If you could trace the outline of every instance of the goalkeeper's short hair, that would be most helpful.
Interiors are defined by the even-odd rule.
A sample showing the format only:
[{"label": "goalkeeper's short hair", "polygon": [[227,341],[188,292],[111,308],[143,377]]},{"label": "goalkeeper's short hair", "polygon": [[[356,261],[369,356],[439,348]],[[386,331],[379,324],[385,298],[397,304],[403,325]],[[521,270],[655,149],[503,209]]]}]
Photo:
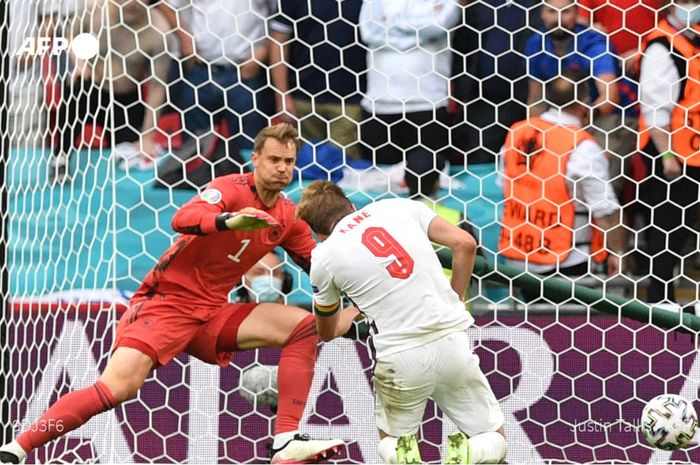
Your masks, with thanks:
[{"label": "goalkeeper's short hair", "polygon": [[294,145],[297,152],[300,148],[300,142],[298,136],[298,131],[291,124],[284,122],[263,128],[256,136],[253,149],[256,152],[260,152],[268,138],[272,138],[285,145],[291,143]]}]

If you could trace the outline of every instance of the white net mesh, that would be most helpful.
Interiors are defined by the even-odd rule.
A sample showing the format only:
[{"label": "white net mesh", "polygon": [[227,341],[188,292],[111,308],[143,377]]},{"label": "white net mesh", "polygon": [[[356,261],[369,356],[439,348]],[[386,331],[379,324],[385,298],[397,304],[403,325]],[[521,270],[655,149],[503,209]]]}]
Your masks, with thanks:
[{"label": "white net mesh", "polygon": [[[698,233],[700,40],[688,23],[700,9],[693,2],[661,8],[660,1],[586,1],[577,6],[567,0],[489,0],[466,5],[448,0],[307,0],[166,0],[8,0],[4,21],[9,45],[1,51],[10,71],[5,84],[7,124],[0,131],[10,150],[3,151],[8,206],[2,217],[6,224],[7,311],[3,314],[5,403],[14,435],[27,429],[58,396],[94,383],[107,362],[116,324],[141,280],[176,237],[170,226],[173,213],[213,177],[249,168],[253,136],[273,119],[294,121],[305,144],[297,162],[299,177],[286,191],[294,201],[311,178],[331,179],[343,187],[358,207],[384,197],[417,195],[452,222],[470,224],[486,261],[525,269],[522,253],[529,255],[529,272],[573,274],[578,284],[640,301],[663,302],[673,311],[698,312]],[[504,412],[509,463],[560,462],[655,462],[700,460],[697,444],[673,453],[651,449],[639,433],[639,417],[646,401],[665,391],[697,402],[700,372],[695,335],[659,328],[643,314],[640,321],[595,311],[600,298],[583,299],[514,285],[515,272],[503,285],[487,272],[471,288],[468,306],[478,322],[468,333]],[[266,405],[245,400],[270,378],[241,388],[242,371],[252,366],[277,364],[278,349],[240,352],[224,370],[183,355],[151,375],[138,397],[29,455],[28,463],[55,461],[256,463],[266,459],[275,413]],[[378,463],[367,334],[322,344],[302,432],[346,440],[348,450],[336,458],[341,463]],[[547,198],[557,216],[572,207],[567,253],[552,263],[542,263],[517,235],[521,224],[530,224],[544,241],[568,236],[538,221],[534,208],[513,227],[502,215],[515,204],[524,169],[533,171],[539,201],[549,177],[558,179],[562,202]],[[439,463],[445,436],[455,428],[431,402],[420,431],[423,460]],[[593,127],[579,107],[555,111],[557,76],[570,69],[583,75],[588,85],[575,99],[592,105]],[[621,274],[591,259],[591,226],[610,229],[616,220],[624,226],[607,234],[606,247],[624,256]],[[527,117],[527,108],[550,128],[539,132],[539,146],[507,145],[508,128]],[[293,279],[285,302],[310,306],[309,278],[283,253],[284,268]],[[568,137],[556,128],[582,125],[592,136],[558,152],[555,146]],[[549,172],[534,165],[540,151],[567,157]],[[503,253],[508,246],[520,249],[521,257]]]}]

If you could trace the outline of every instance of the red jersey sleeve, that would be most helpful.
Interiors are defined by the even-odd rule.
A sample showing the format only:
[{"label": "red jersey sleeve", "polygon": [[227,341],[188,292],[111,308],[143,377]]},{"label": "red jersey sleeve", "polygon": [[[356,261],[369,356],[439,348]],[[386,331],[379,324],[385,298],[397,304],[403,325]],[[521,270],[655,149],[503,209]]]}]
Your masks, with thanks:
[{"label": "red jersey sleeve", "polygon": [[578,11],[578,15],[581,20],[586,24],[591,24],[595,21],[591,18],[592,14],[592,11],[602,3],[597,0],[579,0],[577,3],[580,7]]},{"label": "red jersey sleeve", "polygon": [[237,187],[227,175],[213,180],[202,193],[191,199],[176,212],[172,220],[172,227],[177,233],[195,235],[205,235],[226,229],[224,222],[230,212],[236,211],[235,206],[237,195]]},{"label": "red jersey sleeve", "polygon": [[311,234],[310,228],[306,222],[298,218],[293,225],[291,230],[280,245],[288,252],[293,260],[308,274],[310,270],[311,251],[315,248],[316,244]]}]

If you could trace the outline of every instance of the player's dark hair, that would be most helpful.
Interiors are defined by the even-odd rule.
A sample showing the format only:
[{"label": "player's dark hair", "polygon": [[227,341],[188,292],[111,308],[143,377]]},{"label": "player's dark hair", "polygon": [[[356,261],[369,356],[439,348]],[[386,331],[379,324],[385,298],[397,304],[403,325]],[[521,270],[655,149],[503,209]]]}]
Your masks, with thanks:
[{"label": "player's dark hair", "polygon": [[549,81],[545,85],[545,101],[550,105],[557,108],[564,109],[568,108],[574,105],[587,105],[589,95],[588,92],[588,76],[579,70],[570,69],[565,71],[559,76]]},{"label": "player's dark hair", "polygon": [[256,152],[260,152],[262,149],[267,139],[272,138],[285,145],[286,145],[291,141],[295,146],[297,152],[301,146],[298,137],[298,130],[288,123],[279,123],[268,127],[261,130],[256,136],[253,149]]},{"label": "player's dark hair", "polygon": [[340,187],[329,181],[324,181],[318,180],[311,183],[304,190],[297,209],[297,217],[301,218],[308,223],[312,230],[318,234],[329,235],[337,221],[354,210],[352,204],[347,198]]}]

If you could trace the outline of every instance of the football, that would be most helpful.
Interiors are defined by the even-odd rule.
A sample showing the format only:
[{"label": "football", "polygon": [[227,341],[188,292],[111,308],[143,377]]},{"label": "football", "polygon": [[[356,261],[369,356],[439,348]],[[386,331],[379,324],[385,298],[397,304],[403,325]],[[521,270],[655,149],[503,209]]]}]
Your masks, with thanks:
[{"label": "football", "polygon": [[242,396],[255,407],[257,399],[257,405],[266,405],[272,407],[276,407],[278,403],[278,386],[277,381],[278,367],[258,364],[256,364],[244,370],[241,376],[241,388],[239,391]]},{"label": "football", "polygon": [[681,396],[673,394],[662,394],[650,400],[643,410],[641,420],[641,429],[646,440],[651,446],[664,450],[674,450],[682,448],[692,440],[695,434],[698,423],[697,415],[693,405]]}]

